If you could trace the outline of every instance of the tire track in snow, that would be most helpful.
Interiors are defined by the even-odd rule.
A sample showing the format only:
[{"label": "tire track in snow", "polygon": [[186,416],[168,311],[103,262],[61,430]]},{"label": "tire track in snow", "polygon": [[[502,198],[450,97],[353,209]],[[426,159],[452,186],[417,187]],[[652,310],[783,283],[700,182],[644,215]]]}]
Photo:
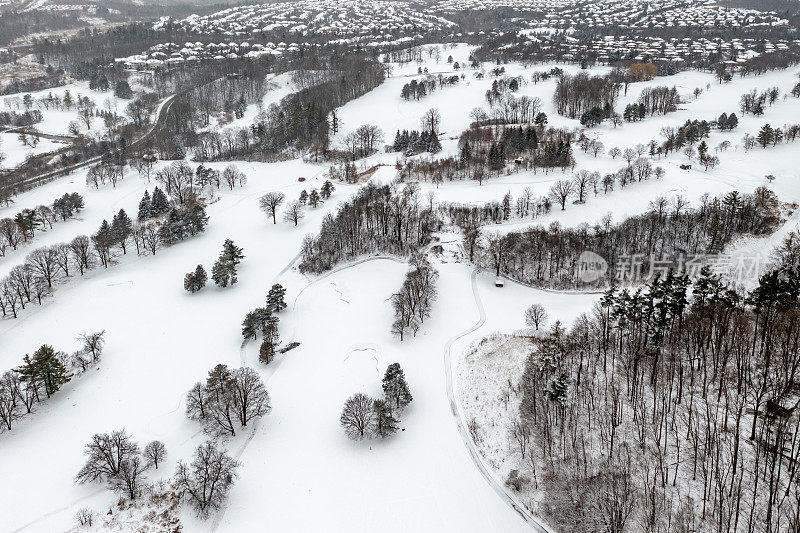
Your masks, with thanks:
[{"label": "tire track in snow", "polygon": [[[405,263],[405,261],[393,256],[374,256],[362,259],[339,267],[325,273],[306,284],[298,293],[292,305],[293,312],[301,295],[310,287],[330,276],[334,274],[367,262],[377,260],[390,260],[399,263]],[[259,418],[253,425],[251,430],[245,441],[241,443],[234,455],[234,457],[238,462],[257,433]],[[209,531],[213,533],[218,530],[228,506],[229,498],[216,514],[213,520]],[[273,279],[273,285],[284,274],[289,270],[300,257],[302,253],[298,253]],[[240,346],[240,355],[242,366],[247,366],[246,355],[246,346],[250,340],[245,339]],[[278,358],[273,362],[272,371],[265,381],[265,385],[269,380],[269,377],[275,374],[284,358]],[[291,338],[294,339],[294,330]]]},{"label": "tire track in snow", "polygon": [[452,372],[451,349],[455,342],[474,332],[483,326],[486,320],[486,315],[477,284],[477,276],[480,270],[476,267],[471,274],[471,286],[476,307],[479,313],[479,319],[466,330],[450,338],[444,346],[444,360],[446,380],[446,390],[452,413],[460,435],[476,467],[496,493],[537,533],[549,533],[549,530],[509,493],[502,486],[487,469],[466,429],[458,403],[455,399]]},{"label": "tire track in snow", "polygon": [[380,348],[377,344],[370,343],[368,344],[361,344],[350,347],[347,355],[344,359],[343,362],[347,363],[351,355],[352,355],[356,352],[372,352],[372,359],[374,360],[376,373],[380,376],[378,356],[381,353]]},{"label": "tire track in snow", "polygon": [[343,293],[339,288],[337,284],[333,282],[329,282],[333,289],[337,294],[339,300],[349,305],[351,303],[346,299],[344,298],[344,294]]},{"label": "tire track in snow", "polygon": [[62,507],[49,511],[13,530],[13,533],[17,533],[22,531],[52,516],[69,510],[79,503],[106,491],[106,489],[102,488],[82,497],[81,497]]}]

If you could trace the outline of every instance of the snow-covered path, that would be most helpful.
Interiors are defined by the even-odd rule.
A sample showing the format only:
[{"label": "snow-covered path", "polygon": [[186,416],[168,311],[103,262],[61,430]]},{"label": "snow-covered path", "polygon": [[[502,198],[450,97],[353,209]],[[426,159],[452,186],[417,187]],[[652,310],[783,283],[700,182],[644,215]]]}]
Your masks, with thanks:
[{"label": "snow-covered path", "polygon": [[471,287],[476,306],[480,315],[477,321],[465,331],[456,335],[448,340],[444,348],[444,365],[446,377],[446,389],[452,413],[460,435],[465,446],[468,450],[471,458],[476,467],[502,500],[506,501],[522,518],[528,524],[538,533],[548,533],[546,527],[521,504],[517,501],[509,490],[501,485],[496,478],[487,468],[467,431],[460,404],[455,397],[454,390],[453,367],[451,352],[454,343],[481,328],[486,323],[486,313],[480,295],[477,282],[477,278],[480,270],[474,269],[471,276]]}]

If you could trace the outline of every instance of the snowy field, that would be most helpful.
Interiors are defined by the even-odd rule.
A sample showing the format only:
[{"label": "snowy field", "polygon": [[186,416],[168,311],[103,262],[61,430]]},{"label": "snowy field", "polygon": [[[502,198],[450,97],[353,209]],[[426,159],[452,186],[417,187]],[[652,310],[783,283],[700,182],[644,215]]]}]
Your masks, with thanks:
[{"label": "snowy field", "polygon": [[[68,90],[74,102],[80,97],[87,97],[91,99],[98,110],[112,110],[121,115],[125,115],[125,107],[131,100],[118,98],[114,95],[113,90],[103,91],[90,90],[88,81],[80,81],[58,87],[8,96],[2,98],[2,109],[20,112],[25,111],[22,101],[24,94],[30,94],[36,100],[46,98],[51,94],[62,99]],[[43,113],[43,121],[34,126],[42,132],[57,135],[69,135],[69,123],[74,120],[80,124],[80,131],[86,133],[101,128],[103,124],[102,117],[91,117],[91,126],[87,131],[86,124],[79,118],[77,109],[75,105],[70,109],[47,108],[34,104],[33,109],[37,109]]]},{"label": "snowy field", "polygon": [[[607,152],[614,146],[622,150],[654,140],[661,142],[660,129],[665,126],[677,127],[689,120],[714,120],[722,114],[735,112],[739,118],[739,127],[732,131],[713,131],[706,141],[711,150],[727,139],[732,146],[718,155],[722,164],[706,172],[694,159],[692,171],[681,170],[680,165],[689,162],[683,153],[673,153],[668,157],[654,160],[653,165],[663,166],[665,177],[632,184],[624,189],[617,187],[607,195],[589,196],[586,205],[568,205],[565,212],[555,212],[535,222],[546,225],[555,220],[565,225],[592,224],[609,212],[615,221],[646,210],[650,201],[659,196],[671,197],[681,194],[695,206],[704,192],[714,196],[734,190],[749,192],[760,186],[769,184],[765,176],[772,173],[777,178],[770,186],[784,202],[800,201],[800,170],[796,163],[800,158],[800,143],[783,144],[764,150],[758,147],[746,153],[740,144],[745,133],[755,134],[766,123],[779,127],[800,121],[800,99],[787,97],[766,108],[763,116],[743,115],[739,109],[739,96],[755,88],[761,91],[776,85],[785,94],[797,83],[799,70],[791,68],[761,76],[735,77],[731,83],[718,84],[711,73],[691,71],[630,85],[627,95],[622,94],[617,105],[618,110],[635,101],[646,87],[675,86],[684,101],[676,112],[614,127],[608,122],[587,131],[587,136],[605,144],[605,154],[596,157],[573,146],[577,171],[583,169],[605,173],[616,171],[626,164],[620,157],[612,158]],[[484,94],[491,88],[493,78],[476,79],[472,68],[456,71],[445,61],[449,55],[463,65],[472,48],[463,44],[441,50],[439,63],[431,59],[421,65],[414,62],[394,66],[391,77],[370,93],[342,107],[340,114],[344,126],[334,141],[341,143],[344,136],[365,123],[377,124],[384,132],[386,144],[392,143],[396,130],[420,129],[419,120],[428,109],[435,108],[441,114],[442,151],[434,157],[458,154],[458,135],[470,125],[469,113],[475,107],[488,108]],[[430,183],[421,183],[423,191],[433,190],[438,199],[481,205],[490,201],[500,201],[507,191],[516,197],[528,186],[535,197],[544,196],[555,181],[572,178],[573,171],[556,169],[547,173],[528,171],[488,179],[481,186],[469,181],[445,182],[438,187]],[[581,71],[576,65],[545,64],[526,67],[512,63],[504,65],[507,76],[520,76],[529,81],[514,94],[540,98],[550,126],[572,128],[580,127],[579,121],[557,115],[552,99],[556,79],[532,83],[531,73],[558,67],[571,74]],[[440,88],[419,100],[403,101],[399,95],[403,85],[415,77],[418,66],[427,67],[431,73],[466,74],[466,79],[455,86]],[[393,164],[403,157],[398,153],[373,155],[369,161]],[[599,75],[610,71],[605,66],[589,70],[590,74]],[[512,228],[524,227],[530,221],[515,221],[505,226]],[[697,99],[693,94],[695,87],[703,91]]]},{"label": "snowy field", "polygon": [[[440,273],[438,302],[416,337],[401,342],[389,333],[393,313],[388,300],[401,284],[407,266],[391,258],[371,258],[316,278],[300,275],[295,268],[303,236],[317,232],[323,217],[356,191],[356,186],[337,183],[333,197],[318,209],[308,209],[299,226],[268,220],[258,208],[259,196],[278,189],[290,199],[323,183],[327,167],[295,160],[277,163],[236,163],[249,177],[246,187],[219,191],[219,199],[208,207],[209,225],[204,233],[150,256],[121,255],[117,265],[72,278],[41,306],[32,305],[16,320],[0,320],[0,371],[13,367],[45,342],[65,351],[75,350],[79,333],[105,329],[108,344],[100,365],[75,379],[10,432],[1,435],[0,472],[16,482],[0,486],[2,531],[51,532],[71,528],[76,509],[89,506],[102,515],[118,498],[100,485],[75,485],[73,478],[84,461],[83,446],[93,433],[125,428],[140,445],[159,438],[170,453],[164,466],[148,472],[149,480],[164,478],[206,438],[198,424],[185,418],[185,392],[217,363],[258,369],[272,398],[272,412],[225,444],[242,464],[226,509],[214,519],[200,523],[187,508],[181,515],[185,531],[398,531],[509,532],[530,530],[520,516],[502,500],[478,470],[456,426],[447,384],[469,344],[495,331],[510,332],[523,326],[523,310],[533,303],[543,303],[551,319],[568,323],[595,303],[598,295],[546,292],[511,284],[497,290],[490,275],[478,275],[473,293],[472,267],[461,259],[455,232],[440,235],[445,253],[431,260]],[[712,132],[711,147],[728,138],[732,145],[716,169],[681,171],[682,154],[661,160],[667,176],[602,195],[537,220],[535,224],[594,222],[610,211],[616,220],[643,211],[654,197],[682,194],[694,202],[704,192],[750,191],[765,183],[765,173],[778,177],[772,186],[782,201],[800,201],[800,145],[792,144],[746,153],[737,144],[746,131],[754,134],[767,121],[775,125],[800,119],[800,101],[791,98],[766,109],[765,117],[740,117],[740,128],[730,133]],[[345,134],[366,122],[382,127],[390,143],[396,129],[419,128],[419,117],[432,106],[440,110],[445,137],[456,137],[468,125],[471,108],[484,105],[491,79],[476,80],[467,68],[467,80],[454,87],[440,89],[419,101],[402,102],[399,90],[419,65],[412,63],[395,69],[383,85],[340,109]],[[660,126],[681,124],[690,118],[711,119],[738,109],[738,96],[753,87],[789,89],[797,73],[793,69],[716,86],[710,74],[691,72],[632,86],[620,105],[634,100],[645,85],[676,85],[687,100],[679,112],[633,124],[589,130],[607,145],[625,148],[657,138]],[[87,188],[84,170],[18,196],[10,207],[0,207],[0,219],[51,201],[65,193],[80,192],[87,207],[75,218],[38,233],[33,243],[0,259],[1,278],[32,249],[93,232],[122,207],[133,218],[144,189],[154,189],[131,170],[116,187]],[[337,423],[342,404],[354,392],[379,395],[381,377],[388,363],[401,363],[415,399],[402,416],[401,431],[388,440],[348,441]],[[262,304],[269,287],[277,281],[286,286],[289,308],[281,313],[281,338],[301,344],[266,366],[259,363],[256,343],[241,345],[241,321],[247,312]],[[572,175],[558,171],[548,174],[528,172],[477,182],[422,184],[423,192],[434,190],[437,201],[488,202],[529,187],[542,196],[553,182]],[[237,284],[224,290],[210,285],[195,295],[183,291],[183,275],[201,262],[208,271],[227,237],[245,250]],[[552,126],[577,124],[555,114],[551,99],[555,81],[525,84],[518,93],[541,97]],[[625,162],[583,154],[576,148],[577,168],[604,172],[618,169]],[[396,154],[376,154],[364,164],[386,163],[371,179],[384,182],[393,179]],[[440,64],[428,63],[429,72],[453,70],[444,60],[450,54],[461,63],[469,54],[468,46],[442,51]],[[291,80],[274,78],[264,106],[293,91]],[[66,132],[67,116],[46,118],[42,131]],[[506,65],[509,76],[552,68]],[[463,396],[465,373],[457,368],[454,391]],[[446,140],[442,155],[457,152],[456,140]],[[520,228],[531,221],[516,221],[503,227]],[[705,90],[697,100],[690,94],[696,86]],[[452,339],[451,359],[444,350]]]},{"label": "snowy field", "polygon": [[40,138],[38,143],[35,148],[24,144],[19,140],[18,133],[0,133],[0,153],[4,154],[5,158],[0,163],[0,167],[5,168],[12,168],[16,167],[25,161],[27,157],[34,155],[50,152],[59,149],[65,144],[45,138]]}]

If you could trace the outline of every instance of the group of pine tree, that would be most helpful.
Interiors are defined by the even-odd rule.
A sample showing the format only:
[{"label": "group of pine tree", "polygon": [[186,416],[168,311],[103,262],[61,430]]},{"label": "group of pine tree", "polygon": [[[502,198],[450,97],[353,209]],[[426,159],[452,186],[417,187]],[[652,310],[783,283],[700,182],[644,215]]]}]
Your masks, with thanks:
[{"label": "group of pine tree", "polygon": [[398,129],[392,147],[395,152],[410,151],[416,154],[426,152],[434,154],[440,152],[442,147],[437,134],[426,130],[420,132],[416,130],[409,131],[404,129],[401,133]]},{"label": "group of pine tree", "polygon": [[[259,349],[259,360],[265,364],[269,364],[274,358],[280,339],[278,327],[279,321],[277,314],[286,309],[285,296],[286,289],[281,284],[274,284],[267,294],[265,306],[256,308],[248,313],[242,323],[242,334],[245,340],[257,340],[258,334],[262,334],[262,342]],[[287,348],[281,350],[282,354]]]},{"label": "group of pine tree", "polygon": [[38,348],[32,355],[26,354],[19,366],[0,375],[0,430],[10,431],[18,420],[34,412],[34,406],[55,394],[78,373],[84,372],[93,365],[99,362],[105,342],[104,331],[83,335],[78,338],[82,341],[81,347],[72,354],[55,350],[51,345],[45,344]]}]

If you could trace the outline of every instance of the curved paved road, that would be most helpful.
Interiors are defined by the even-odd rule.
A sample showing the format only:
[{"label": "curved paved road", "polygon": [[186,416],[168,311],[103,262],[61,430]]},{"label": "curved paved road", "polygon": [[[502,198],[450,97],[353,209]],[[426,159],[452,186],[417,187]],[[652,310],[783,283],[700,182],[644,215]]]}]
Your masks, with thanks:
[{"label": "curved paved road", "polygon": [[446,390],[452,413],[460,435],[476,467],[499,496],[520,515],[520,517],[538,533],[550,533],[548,529],[536,518],[501,485],[489,471],[483,462],[477,449],[466,428],[458,402],[455,398],[452,372],[451,349],[455,342],[479,329],[485,323],[486,315],[477,284],[477,276],[481,269],[475,268],[471,275],[471,286],[476,307],[479,313],[479,318],[474,324],[464,331],[450,338],[444,346],[444,360],[446,379]]},{"label": "curved paved road", "polygon": [[[66,167],[46,172],[18,183],[13,186],[17,191],[25,191],[55,179],[69,174],[74,171],[100,161],[103,156],[96,156]],[[178,94],[174,94],[163,100],[155,112],[155,117],[152,127],[140,137],[131,143],[127,148],[134,148],[145,142],[155,135],[156,131],[163,125],[166,114]]]}]

